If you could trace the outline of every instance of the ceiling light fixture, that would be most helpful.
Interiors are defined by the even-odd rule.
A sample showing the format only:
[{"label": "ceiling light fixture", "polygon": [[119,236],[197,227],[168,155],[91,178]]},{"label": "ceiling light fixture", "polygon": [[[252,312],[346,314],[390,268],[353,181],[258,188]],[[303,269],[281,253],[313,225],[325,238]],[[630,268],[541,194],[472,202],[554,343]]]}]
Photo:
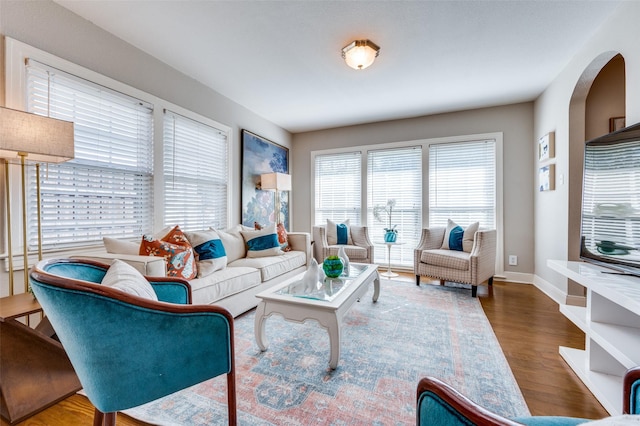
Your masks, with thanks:
[{"label": "ceiling light fixture", "polygon": [[358,70],[364,69],[370,66],[378,55],[380,50],[379,46],[369,40],[355,40],[342,49],[342,56],[349,67]]}]

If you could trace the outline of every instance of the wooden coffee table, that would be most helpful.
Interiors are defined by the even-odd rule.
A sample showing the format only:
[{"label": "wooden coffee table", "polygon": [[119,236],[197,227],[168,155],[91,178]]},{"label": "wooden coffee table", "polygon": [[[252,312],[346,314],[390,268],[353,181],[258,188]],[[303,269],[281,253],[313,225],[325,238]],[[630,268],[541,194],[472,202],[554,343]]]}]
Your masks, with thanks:
[{"label": "wooden coffee table", "polygon": [[333,279],[326,278],[324,282],[318,282],[316,288],[311,291],[304,289],[302,283],[303,273],[277,286],[256,295],[261,300],[257,308],[255,318],[255,336],[257,344],[262,351],[266,351],[268,346],[265,334],[265,323],[267,318],[274,314],[278,314],[288,321],[301,323],[307,320],[315,320],[328,331],[330,343],[330,356],[329,365],[331,369],[336,369],[340,356],[340,341],[342,320],[355,301],[359,300],[367,291],[369,284],[374,283],[373,302],[377,301],[380,291],[380,280],[376,264],[359,264],[351,263],[349,275]]}]

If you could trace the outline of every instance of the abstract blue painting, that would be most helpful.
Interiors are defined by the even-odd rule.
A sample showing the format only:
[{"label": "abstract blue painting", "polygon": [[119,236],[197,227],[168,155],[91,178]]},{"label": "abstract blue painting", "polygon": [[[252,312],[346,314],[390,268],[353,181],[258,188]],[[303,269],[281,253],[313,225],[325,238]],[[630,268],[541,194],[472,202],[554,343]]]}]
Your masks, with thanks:
[{"label": "abstract blue painting", "polygon": [[[265,226],[276,222],[276,210],[274,206],[275,199],[274,192],[255,189],[259,182],[261,174],[274,172],[289,173],[288,158],[288,149],[252,133],[246,130],[242,130],[242,145],[243,149],[242,168],[242,225],[253,227],[255,222]],[[289,231],[289,192],[280,192],[281,211],[284,217],[283,223]]]}]

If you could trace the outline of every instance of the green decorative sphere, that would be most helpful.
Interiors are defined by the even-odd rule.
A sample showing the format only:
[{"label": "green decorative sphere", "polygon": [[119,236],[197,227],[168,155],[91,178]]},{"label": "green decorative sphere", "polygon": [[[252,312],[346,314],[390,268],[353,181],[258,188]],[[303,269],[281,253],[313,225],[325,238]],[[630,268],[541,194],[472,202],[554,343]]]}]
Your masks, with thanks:
[{"label": "green decorative sphere", "polygon": [[344,267],[343,261],[337,256],[330,256],[324,259],[322,267],[324,272],[327,277],[332,278],[337,278],[342,274]]}]

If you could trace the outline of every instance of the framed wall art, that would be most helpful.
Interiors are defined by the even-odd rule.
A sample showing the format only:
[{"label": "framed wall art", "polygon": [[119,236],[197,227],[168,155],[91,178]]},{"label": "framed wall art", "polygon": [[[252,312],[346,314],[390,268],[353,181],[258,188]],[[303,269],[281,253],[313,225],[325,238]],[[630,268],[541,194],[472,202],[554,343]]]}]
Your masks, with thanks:
[{"label": "framed wall art", "polygon": [[626,121],[624,116],[620,117],[613,117],[609,119],[609,132],[613,132],[621,129],[625,127],[626,125]]},{"label": "framed wall art", "polygon": [[551,164],[544,166],[539,169],[539,192],[555,190],[555,164]]},{"label": "framed wall art", "polygon": [[545,161],[551,159],[555,157],[555,132],[550,132],[539,139],[538,149],[539,157],[539,161]]},{"label": "framed wall art", "polygon": [[[274,192],[257,189],[261,174],[275,172],[289,174],[289,149],[246,130],[241,130],[242,150],[242,225],[253,227],[255,222],[264,225],[275,223],[276,217],[276,211],[274,204]],[[289,230],[289,193],[285,191],[279,193],[280,205],[280,211],[284,218],[283,223],[286,229]]]}]

